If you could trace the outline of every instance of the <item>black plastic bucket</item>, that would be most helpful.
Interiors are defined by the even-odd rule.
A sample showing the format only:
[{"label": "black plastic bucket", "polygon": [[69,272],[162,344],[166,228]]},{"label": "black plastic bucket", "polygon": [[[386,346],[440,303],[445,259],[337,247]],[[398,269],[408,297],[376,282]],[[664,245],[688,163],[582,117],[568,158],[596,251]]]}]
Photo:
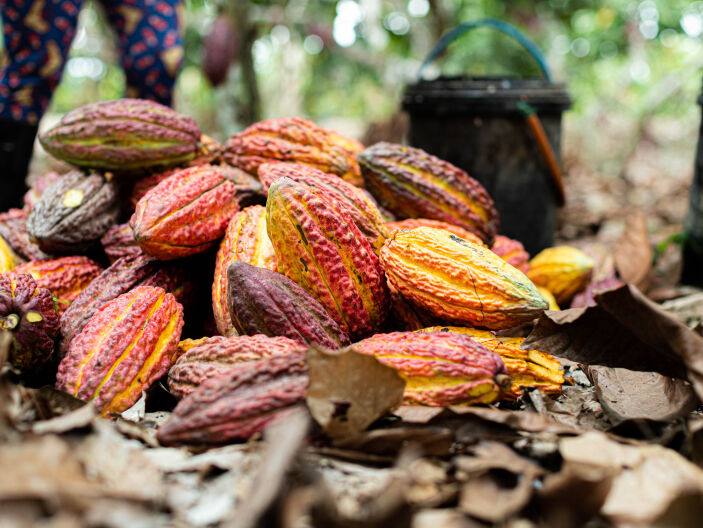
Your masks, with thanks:
[{"label": "black plastic bucket", "polygon": [[551,82],[544,58],[538,48],[512,26],[494,19],[485,19],[460,25],[443,37],[428,56],[420,71],[420,76],[426,65],[437,57],[451,41],[475,27],[492,27],[513,36],[531,53],[544,72],[545,79],[444,77],[434,80],[422,80],[406,87],[403,98],[403,108],[410,115],[409,143],[460,167],[482,183],[494,200],[500,216],[500,234],[520,240],[531,254],[553,245],[558,197],[547,165],[517,103],[522,101],[534,108],[556,157],[560,161],[562,112],[572,105],[564,84]]}]

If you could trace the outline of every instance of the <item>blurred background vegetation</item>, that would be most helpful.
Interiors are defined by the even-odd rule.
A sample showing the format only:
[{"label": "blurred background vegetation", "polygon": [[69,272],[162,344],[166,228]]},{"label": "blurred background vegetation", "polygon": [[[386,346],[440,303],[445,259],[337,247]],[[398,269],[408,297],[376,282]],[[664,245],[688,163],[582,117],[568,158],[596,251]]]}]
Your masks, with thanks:
[{"label": "blurred background vegetation", "polygon": [[[565,236],[576,236],[608,215],[625,214],[628,207],[648,208],[653,223],[679,224],[684,215],[699,122],[698,97],[703,60],[703,3],[680,0],[615,0],[599,2],[583,0],[259,0],[186,0],[186,63],[178,81],[175,108],[196,118],[204,131],[221,141],[256,118],[302,115],[360,138],[370,123],[385,120],[397,112],[403,87],[416,79],[420,63],[441,35],[461,22],[488,16],[509,21],[528,34],[545,52],[555,80],[565,82],[575,104],[565,115],[564,159],[569,179],[570,212],[579,226]],[[122,96],[125,80],[116,60],[114,40],[97,5],[89,2],[82,11],[80,28],[61,84],[50,107],[54,117],[87,102]],[[536,76],[540,74],[533,60],[507,36],[483,28],[458,39],[436,63],[431,74],[452,74]],[[220,13],[231,17],[240,55],[230,68],[225,82],[214,89],[202,72],[203,43]],[[253,61],[254,86],[248,77],[246,55]],[[252,89],[261,104],[252,108]]]}]

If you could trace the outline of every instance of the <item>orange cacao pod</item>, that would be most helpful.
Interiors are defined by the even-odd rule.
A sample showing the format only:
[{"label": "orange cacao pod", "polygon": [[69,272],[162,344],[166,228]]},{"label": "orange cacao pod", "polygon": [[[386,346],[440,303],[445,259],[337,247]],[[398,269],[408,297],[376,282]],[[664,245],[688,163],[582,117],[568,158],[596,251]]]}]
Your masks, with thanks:
[{"label": "orange cacao pod", "polygon": [[524,275],[488,249],[460,238],[444,230],[425,227],[421,227],[408,231],[397,231],[381,249],[380,258],[390,282],[403,296],[442,320],[495,329],[507,328],[531,321],[547,308],[547,304],[534,285]]},{"label": "orange cacao pod", "polygon": [[277,267],[275,253],[267,232],[266,221],[266,208],[262,206],[250,206],[235,214],[229,223],[216,257],[214,280],[212,286],[212,307],[218,331],[221,335],[228,336],[238,335],[232,323],[227,303],[228,288],[227,271],[228,266],[237,261],[245,262],[254,266],[276,271]]},{"label": "orange cacao pod", "polygon": [[153,188],[140,200],[130,221],[137,242],[144,252],[162,260],[168,260],[196,254],[204,251],[216,244],[224,234],[228,223],[238,209],[234,185],[223,177],[216,167],[207,165],[182,170],[171,175]]},{"label": "orange cacao pod", "polygon": [[527,273],[529,266],[529,259],[530,257],[521,242],[501,235],[497,235],[491,250],[502,258],[507,262],[524,273]]},{"label": "orange cacao pod", "polygon": [[287,178],[280,178],[270,186],[267,207],[267,222],[268,232],[278,260],[278,270],[310,292],[340,325],[356,338],[372,333],[380,328],[387,314],[389,302],[389,293],[382,267],[368,240],[364,237],[350,218],[333,207],[311,187],[294,182]]},{"label": "orange cacao pod", "polygon": [[174,361],[183,324],[182,308],[172,295],[160,288],[145,286],[140,286],[106,304],[89,321],[78,336],[70,342],[68,352],[59,365],[56,387],[84,400],[91,401],[103,414],[120,413],[132,406],[149,386],[166,372]]}]

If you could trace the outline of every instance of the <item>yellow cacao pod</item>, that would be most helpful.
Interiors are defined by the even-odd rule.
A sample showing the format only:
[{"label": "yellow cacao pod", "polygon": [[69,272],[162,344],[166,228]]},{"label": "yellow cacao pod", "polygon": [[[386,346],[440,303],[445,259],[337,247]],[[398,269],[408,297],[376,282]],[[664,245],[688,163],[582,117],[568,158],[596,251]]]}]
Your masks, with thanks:
[{"label": "yellow cacao pod", "polygon": [[530,266],[527,275],[537,286],[541,286],[549,290],[554,296],[558,304],[562,304],[568,301],[577,293],[583,290],[589,284],[594,264],[593,260],[587,255],[578,249],[573,247],[564,245],[545,249],[534,257],[530,262]]}]

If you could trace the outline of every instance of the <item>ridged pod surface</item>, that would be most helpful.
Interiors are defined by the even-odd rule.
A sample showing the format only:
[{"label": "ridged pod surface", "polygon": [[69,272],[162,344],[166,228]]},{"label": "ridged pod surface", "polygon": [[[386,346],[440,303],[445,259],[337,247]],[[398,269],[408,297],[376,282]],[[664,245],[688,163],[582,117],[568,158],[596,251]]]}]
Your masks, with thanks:
[{"label": "ridged pod surface", "polygon": [[406,381],[404,403],[432,406],[442,406],[460,404],[491,403],[500,396],[500,385],[497,376],[505,373],[505,367],[500,357],[469,336],[450,333],[429,333],[396,332],[385,334],[378,334],[352,345],[352,350],[373,356],[380,362],[396,370]]},{"label": "ridged pod surface", "polygon": [[157,432],[159,442],[166,445],[196,443],[211,443],[218,444],[237,439],[244,440],[261,431],[271,422],[285,415],[297,404],[304,400],[308,382],[306,361],[304,352],[295,352],[268,358],[260,361],[242,363],[219,375],[206,380],[194,391],[178,403],[167,422],[162,425]]},{"label": "ridged pod surface", "polygon": [[[82,330],[95,313],[106,304],[123,294],[138,286],[153,286],[163,288],[172,292],[185,280],[182,269],[174,266],[165,266],[156,259],[145,255],[136,257],[123,257],[119,259],[92,281],[74,300],[61,317],[61,329],[62,337],[59,349],[61,354],[65,353],[70,343]],[[177,295],[176,298],[180,303],[182,298]]]},{"label": "ridged pod surface", "polygon": [[4,273],[9,271],[13,269],[17,264],[17,259],[14,253],[11,248],[4,239],[0,237],[0,273]]},{"label": "ridged pod surface", "polygon": [[383,142],[365,149],[358,157],[366,187],[382,206],[401,218],[427,218],[442,221],[462,227],[476,234],[490,248],[498,228],[498,215],[491,198],[479,182],[470,177],[467,173],[451,164],[416,148]]},{"label": "ridged pod surface", "polygon": [[271,161],[284,161],[304,164],[341,177],[353,184],[362,185],[360,169],[356,157],[363,147],[357,142],[338,133],[329,131],[302,117],[287,117],[261,121],[230,137],[225,146],[224,159],[230,164],[256,175],[259,165]]},{"label": "ridged pod surface", "polygon": [[425,227],[421,227],[408,231],[397,231],[381,250],[380,257],[390,283],[405,297],[442,320],[495,329],[500,329],[518,325],[532,320],[548,307],[547,303],[527,277],[488,249],[460,238],[444,230]]},{"label": "ridged pod surface", "polygon": [[600,293],[623,286],[624,283],[619,279],[615,277],[609,277],[604,279],[598,280],[591,283],[581,292],[575,295],[571,301],[570,308],[576,308],[596,306],[595,296]]},{"label": "ridged pod surface", "polygon": [[544,394],[552,396],[561,394],[562,386],[564,382],[563,369],[558,360],[549,354],[536,350],[524,350],[520,348],[525,338],[520,338],[496,336],[491,332],[471,328],[459,327],[438,327],[423,328],[422,333],[451,333],[467,335],[478,341],[502,358],[511,381],[510,388],[501,394],[501,399],[514,400],[523,394],[525,388],[536,387]]},{"label": "ridged pod surface", "polygon": [[267,222],[268,232],[278,260],[278,270],[293,280],[312,294],[342,327],[348,330],[352,337],[359,338],[378,330],[386,317],[389,303],[389,294],[383,270],[373,248],[348,216],[340,213],[310,187],[281,177],[270,186],[267,207]]},{"label": "ridged pod surface", "polygon": [[56,387],[67,392],[84,401],[91,401],[102,414],[121,413],[133,405],[150,385],[167,371],[174,361],[183,324],[183,309],[172,295],[157,287],[140,286],[114,299],[97,311],[80,333],[71,343],[67,353],[59,365]]},{"label": "ridged pod surface", "polygon": [[527,276],[537,285],[547,288],[554,296],[558,304],[563,304],[567,302],[577,293],[586,288],[590,280],[594,265],[594,261],[587,255],[578,249],[570,246],[564,245],[545,249],[538,254],[530,261]]},{"label": "ridged pod surface", "polygon": [[103,176],[95,173],[86,175],[77,169],[64,175],[46,189],[39,200],[35,203],[28,217],[26,227],[27,231],[43,251],[54,254],[81,253],[97,244],[106,231],[116,222],[119,215],[119,205],[117,189],[113,182],[108,182]]},{"label": "ridged pod surface", "polygon": [[48,288],[56,299],[57,314],[61,316],[74,300],[103,270],[98,263],[84,256],[70,256],[52,259],[30,261],[15,268],[12,273],[27,274],[32,276],[39,287]]},{"label": "ridged pod surface", "polygon": [[554,310],[558,311],[560,308],[553,294],[547,289],[537,285],[537,289],[542,296],[548,303],[548,310]]},{"label": "ridged pod surface", "polygon": [[262,268],[258,268],[244,262],[235,262],[228,267],[228,306],[232,322],[237,332],[244,335],[264,334],[271,337],[284,336],[303,344],[316,344],[329,349],[337,349],[350,343],[348,335],[313,296],[292,280],[282,274]]},{"label": "ridged pod surface", "polygon": [[516,240],[501,235],[497,235],[491,249],[495,253],[507,262],[521,271],[526,274],[529,269],[529,254],[524,248],[523,244]]},{"label": "ridged pod surface", "polygon": [[110,228],[100,240],[104,251],[112,264],[118,259],[126,256],[135,257],[144,254],[134,238],[134,234],[128,223],[116,225]]},{"label": "ridged pod surface", "polygon": [[216,257],[214,280],[212,286],[212,302],[213,312],[218,331],[221,335],[228,336],[238,335],[231,320],[227,302],[228,289],[227,270],[230,264],[239,261],[248,263],[255,266],[275,271],[278,267],[275,253],[267,232],[266,219],[266,208],[262,206],[250,206],[236,213],[229,222]]},{"label": "ridged pod surface", "polygon": [[144,252],[163,260],[175,259],[203,252],[214,245],[224,234],[228,223],[238,209],[234,185],[223,177],[216,167],[207,165],[185,169],[175,173],[155,186],[140,200],[130,221],[137,242]]},{"label": "ridged pod surface", "polygon": [[26,228],[27,211],[18,209],[11,209],[0,214],[0,237],[4,239],[12,250],[18,260],[39,260],[49,258],[51,256],[41,250],[37,244],[31,240]]},{"label": "ridged pod surface", "polygon": [[0,329],[9,331],[12,337],[8,360],[10,364],[24,374],[32,374],[52,359],[54,348],[54,338],[59,334],[59,321],[50,290],[38,286],[33,278],[28,274],[0,273]]},{"label": "ridged pod surface", "polygon": [[293,340],[283,337],[270,337],[262,335],[229,337],[217,336],[207,339],[184,352],[170,369],[168,375],[169,391],[179,399],[190,394],[201,384],[206,380],[244,363],[256,361],[278,355],[305,353],[306,347]]},{"label": "ridged pod surface", "polygon": [[258,174],[264,188],[267,193],[271,184],[279,178],[286,177],[293,181],[311,186],[322,196],[326,197],[341,213],[349,215],[359,229],[367,238],[374,248],[379,249],[387,237],[387,234],[382,216],[375,203],[359,188],[334,175],[325,173],[317,169],[303,165],[291,163],[265,163],[259,167]]},{"label": "ridged pod surface", "polygon": [[200,145],[201,131],[195,121],[163,105],[146,100],[124,99],[89,104],[67,113],[54,127],[39,136],[39,141],[47,152],[59,159],[80,167],[125,172],[140,171],[147,168],[175,166],[187,163],[197,156]]},{"label": "ridged pod surface", "polygon": [[461,227],[441,221],[422,218],[413,218],[403,220],[390,222],[386,222],[385,225],[390,236],[397,230],[410,230],[419,227],[429,227],[446,230],[461,238],[480,245],[485,245],[479,236]]}]

